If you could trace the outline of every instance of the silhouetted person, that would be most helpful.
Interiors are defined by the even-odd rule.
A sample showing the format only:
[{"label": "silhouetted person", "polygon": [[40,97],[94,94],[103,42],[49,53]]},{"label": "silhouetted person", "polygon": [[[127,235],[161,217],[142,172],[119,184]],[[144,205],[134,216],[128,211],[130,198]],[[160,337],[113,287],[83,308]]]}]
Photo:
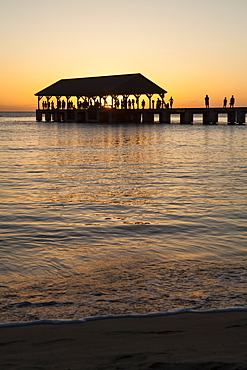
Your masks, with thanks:
[{"label": "silhouetted person", "polygon": [[152,109],[154,109],[155,103],[154,99],[153,101],[152,99]]},{"label": "silhouetted person", "polygon": [[142,103],[142,107],[144,110],[145,106],[145,102],[143,98]]},{"label": "silhouetted person", "polygon": [[127,109],[128,107],[128,101],[127,97],[124,97],[124,109]]},{"label": "silhouetted person", "polygon": [[161,107],[161,102],[159,98],[158,97],[156,104],[156,109],[160,109]]},{"label": "silhouetted person", "polygon": [[51,108],[53,111],[54,107],[54,102],[52,100],[51,104]]},{"label": "silhouetted person", "polygon": [[233,95],[232,96],[230,100],[230,108],[233,108],[235,101],[235,99]]},{"label": "silhouetted person", "polygon": [[132,108],[135,109],[135,102],[133,98],[132,101]]},{"label": "silhouetted person", "polygon": [[173,102],[174,101],[172,97],[169,99],[170,103],[170,107],[172,110]]},{"label": "silhouetted person", "polygon": [[209,97],[207,94],[205,97],[205,104],[206,108],[209,108]]},{"label": "silhouetted person", "polygon": [[128,108],[131,109],[131,100],[128,100]]},{"label": "silhouetted person", "polygon": [[223,108],[226,108],[227,106],[227,98],[225,97],[223,101]]}]

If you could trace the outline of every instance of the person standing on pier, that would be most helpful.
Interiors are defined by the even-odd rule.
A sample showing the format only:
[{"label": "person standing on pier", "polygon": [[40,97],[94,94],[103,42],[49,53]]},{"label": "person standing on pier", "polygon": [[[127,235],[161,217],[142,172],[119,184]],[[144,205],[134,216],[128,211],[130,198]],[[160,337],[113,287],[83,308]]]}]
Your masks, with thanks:
[{"label": "person standing on pier", "polygon": [[171,110],[173,106],[173,101],[174,101],[172,97],[169,99],[170,105]]},{"label": "person standing on pier", "polygon": [[225,97],[223,101],[223,108],[226,108],[227,106],[227,98]]},{"label": "person standing on pier", "polygon": [[232,96],[230,100],[230,108],[233,108],[235,103],[235,99],[233,95]]},{"label": "person standing on pier", "polygon": [[207,94],[205,97],[205,104],[206,108],[209,108],[209,97]]}]

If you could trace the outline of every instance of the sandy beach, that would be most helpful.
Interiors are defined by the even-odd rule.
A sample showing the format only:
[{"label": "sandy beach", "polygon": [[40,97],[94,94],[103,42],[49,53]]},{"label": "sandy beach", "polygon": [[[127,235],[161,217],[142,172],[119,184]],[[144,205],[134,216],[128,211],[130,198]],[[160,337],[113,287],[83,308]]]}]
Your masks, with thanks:
[{"label": "sandy beach", "polygon": [[124,318],[111,318],[72,324],[38,324],[0,328],[0,369],[58,369],[62,370],[89,369],[247,369],[247,311],[223,311],[221,312],[199,313],[185,313],[160,316]]}]

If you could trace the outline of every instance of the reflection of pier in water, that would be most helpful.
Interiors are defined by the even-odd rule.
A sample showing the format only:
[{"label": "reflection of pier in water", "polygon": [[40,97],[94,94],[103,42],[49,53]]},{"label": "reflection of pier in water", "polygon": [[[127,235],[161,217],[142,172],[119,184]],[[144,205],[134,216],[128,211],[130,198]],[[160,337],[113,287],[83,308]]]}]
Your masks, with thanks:
[{"label": "reflection of pier in water", "polygon": [[247,112],[247,107],[225,108],[206,108],[162,109],[134,109],[96,108],[92,107],[87,109],[36,109],[36,117],[37,121],[41,121],[43,117],[48,122],[52,121],[57,122],[97,123],[167,123],[171,123],[173,114],[179,115],[178,121],[182,124],[193,124],[194,117],[198,115],[202,117],[201,122],[206,125],[218,123],[220,115],[225,115],[227,124],[245,124]]}]

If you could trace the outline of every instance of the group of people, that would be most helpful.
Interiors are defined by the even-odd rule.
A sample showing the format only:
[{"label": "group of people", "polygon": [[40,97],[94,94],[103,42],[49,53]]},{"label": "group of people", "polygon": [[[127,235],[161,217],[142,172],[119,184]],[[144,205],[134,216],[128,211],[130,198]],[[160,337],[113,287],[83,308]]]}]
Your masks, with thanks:
[{"label": "group of people", "polygon": [[[138,99],[134,100],[127,99],[125,96],[120,102],[118,98],[114,98],[114,103],[113,107],[119,109],[119,108],[124,109],[134,109],[139,106]],[[164,108],[168,109],[172,109],[174,100],[171,96],[168,104],[158,98],[156,102],[152,99],[152,109],[160,109]],[[100,108],[101,104],[98,100],[94,101],[85,99],[83,102],[79,101],[77,109],[86,109],[90,107]],[[42,104],[43,109],[55,109],[54,102],[47,101],[43,101]],[[66,104],[64,100],[57,100],[57,109],[66,109]],[[229,104],[230,108],[234,108],[235,100],[234,95],[232,95],[230,99]],[[209,109],[209,102],[210,100],[207,94],[204,99],[205,101],[205,107]],[[72,101],[68,101],[68,109],[76,109],[76,108]],[[227,103],[228,101],[226,96],[223,100],[223,108],[227,108]],[[146,104],[144,98],[141,103],[142,109],[144,109]],[[103,107],[107,105],[105,100],[105,104]]]},{"label": "group of people", "polygon": [[[235,103],[235,99],[233,94],[230,99],[229,104],[230,108],[233,108]],[[205,107],[208,108],[209,108],[209,97],[207,94],[205,97]],[[223,108],[227,108],[227,98],[226,96],[223,100]]]},{"label": "group of people", "polygon": [[[43,111],[45,109],[50,109],[54,110],[55,108],[54,102],[52,101],[53,102],[47,101],[43,101],[42,104]],[[59,100],[58,99],[57,105],[57,109],[65,109],[66,105],[65,101],[63,99],[62,102]],[[72,104],[69,102],[68,101],[68,106],[69,108],[69,103]]]},{"label": "group of people", "polygon": [[[230,99],[230,103],[229,101],[230,108],[233,108],[235,103],[235,99],[233,95],[232,96]],[[227,98],[225,97],[223,101],[223,108],[226,108],[227,106]]]},{"label": "group of people", "polygon": [[[117,109],[135,109],[135,108],[139,109],[139,99],[133,99],[131,100],[124,96],[122,100],[117,99],[116,97],[113,101],[113,105],[109,106]],[[109,107],[105,99],[104,106],[101,105],[100,101],[93,99],[84,99],[84,101],[78,101],[77,105],[77,109],[82,109],[86,109],[90,107],[98,108],[103,107]],[[58,100],[56,109],[54,103],[54,101],[42,101],[42,106],[43,110],[46,109],[50,110],[59,109],[66,109],[66,102],[63,100]],[[165,103],[165,102],[158,98],[156,101],[152,99],[152,109],[161,109],[163,108],[172,109],[173,105],[173,100],[172,96],[169,100],[169,103]],[[67,109],[76,109],[76,107],[70,99],[67,103]],[[144,109],[147,102],[143,99],[141,103],[142,109]]]}]

